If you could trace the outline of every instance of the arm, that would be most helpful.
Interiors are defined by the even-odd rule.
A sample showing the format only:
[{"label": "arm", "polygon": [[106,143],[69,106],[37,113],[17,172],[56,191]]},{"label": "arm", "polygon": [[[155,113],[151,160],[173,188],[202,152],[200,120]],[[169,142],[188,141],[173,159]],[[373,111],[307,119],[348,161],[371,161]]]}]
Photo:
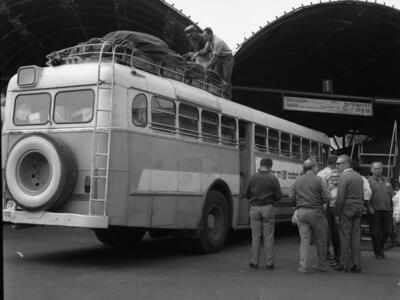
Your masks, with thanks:
[{"label": "arm", "polygon": [[337,194],[335,209],[335,212],[334,210],[335,217],[338,217],[341,213],[343,208],[345,197],[346,187],[347,183],[345,178],[343,178],[343,174],[339,179]]},{"label": "arm", "polygon": [[364,200],[364,206],[366,209],[368,214],[374,214],[374,211],[371,205],[370,206],[370,201],[372,194],[372,193],[369,182],[368,181],[365,177],[361,177],[363,178],[363,182]]},{"label": "arm", "polygon": [[326,182],[324,178],[320,178],[321,185],[322,199],[324,203],[328,203],[331,199],[332,200],[331,194],[329,190]]},{"label": "arm", "polygon": [[211,51],[211,44],[210,42],[206,42],[206,43],[203,49],[199,50],[199,51],[194,53],[192,58],[194,59],[195,57],[199,56],[203,56],[207,54]]},{"label": "arm", "polygon": [[274,176],[274,184],[275,188],[274,195],[274,201],[277,201],[281,200],[282,196],[281,188],[278,180]]}]

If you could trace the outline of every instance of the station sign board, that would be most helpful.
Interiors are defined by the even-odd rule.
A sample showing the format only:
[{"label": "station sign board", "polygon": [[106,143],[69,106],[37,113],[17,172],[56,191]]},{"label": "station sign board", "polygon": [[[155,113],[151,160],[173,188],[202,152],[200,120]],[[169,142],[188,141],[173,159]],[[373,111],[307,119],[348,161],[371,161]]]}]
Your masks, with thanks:
[{"label": "station sign board", "polygon": [[329,99],[325,99],[307,98],[291,96],[284,96],[283,101],[283,109],[287,110],[302,111],[322,113],[343,114],[349,115],[368,116],[373,116],[373,106],[372,102],[358,102],[342,101]]}]

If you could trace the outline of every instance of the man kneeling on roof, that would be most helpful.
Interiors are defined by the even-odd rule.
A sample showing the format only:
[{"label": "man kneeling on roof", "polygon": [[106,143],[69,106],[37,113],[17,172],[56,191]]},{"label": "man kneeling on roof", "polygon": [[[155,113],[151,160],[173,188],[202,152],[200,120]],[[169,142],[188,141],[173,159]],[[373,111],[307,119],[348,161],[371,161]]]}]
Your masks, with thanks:
[{"label": "man kneeling on roof", "polygon": [[211,60],[207,68],[216,72],[226,83],[228,87],[227,90],[227,98],[231,98],[232,92],[231,78],[233,66],[233,57],[231,49],[228,46],[222,39],[213,34],[213,32],[211,28],[208,27],[204,29],[204,35],[206,42],[204,48],[199,51],[193,54],[193,58],[203,55],[211,51]]}]

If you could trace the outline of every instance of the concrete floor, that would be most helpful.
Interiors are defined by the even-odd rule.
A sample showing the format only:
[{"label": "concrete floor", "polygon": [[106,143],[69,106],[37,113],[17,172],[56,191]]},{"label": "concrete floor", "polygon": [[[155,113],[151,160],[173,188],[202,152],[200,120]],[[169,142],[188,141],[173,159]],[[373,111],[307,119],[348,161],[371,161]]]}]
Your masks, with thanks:
[{"label": "concrete floor", "polygon": [[[231,236],[224,251],[210,255],[196,255],[185,252],[173,238],[143,241],[133,250],[110,248],[99,243],[90,230],[48,227],[35,227],[22,230],[12,230],[9,225],[3,225],[4,263],[4,299],[119,299],[268,299],[400,299],[400,248],[393,248],[387,251],[385,260],[377,261],[371,251],[363,251],[363,274],[340,273],[333,271],[303,275],[296,272],[298,255],[298,236],[291,228],[285,226],[278,229],[275,247],[276,270],[272,271],[247,269],[250,246],[249,232],[242,232]],[[315,250],[310,254],[315,258]]]}]

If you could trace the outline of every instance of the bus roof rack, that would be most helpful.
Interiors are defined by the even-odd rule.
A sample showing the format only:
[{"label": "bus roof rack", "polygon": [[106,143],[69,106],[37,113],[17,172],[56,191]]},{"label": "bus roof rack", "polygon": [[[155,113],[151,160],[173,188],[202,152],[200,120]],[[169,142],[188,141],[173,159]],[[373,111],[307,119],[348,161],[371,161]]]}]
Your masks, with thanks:
[{"label": "bus roof rack", "polygon": [[[84,43],[52,52],[46,56],[47,59],[46,66],[54,66],[68,64],[77,64],[92,61],[97,61],[101,55],[104,60],[112,59],[113,55],[113,51],[115,48],[115,62],[124,65],[132,67],[163,77],[172,79],[204,90],[220,97],[226,98],[226,84],[217,81],[215,73],[211,71],[203,72],[195,67],[195,63],[185,63],[184,66],[174,66],[173,64],[164,62],[157,62],[136,49],[123,45],[118,44],[114,45],[109,42],[102,43]],[[103,44],[106,44],[103,49],[102,54],[101,51]]]}]

